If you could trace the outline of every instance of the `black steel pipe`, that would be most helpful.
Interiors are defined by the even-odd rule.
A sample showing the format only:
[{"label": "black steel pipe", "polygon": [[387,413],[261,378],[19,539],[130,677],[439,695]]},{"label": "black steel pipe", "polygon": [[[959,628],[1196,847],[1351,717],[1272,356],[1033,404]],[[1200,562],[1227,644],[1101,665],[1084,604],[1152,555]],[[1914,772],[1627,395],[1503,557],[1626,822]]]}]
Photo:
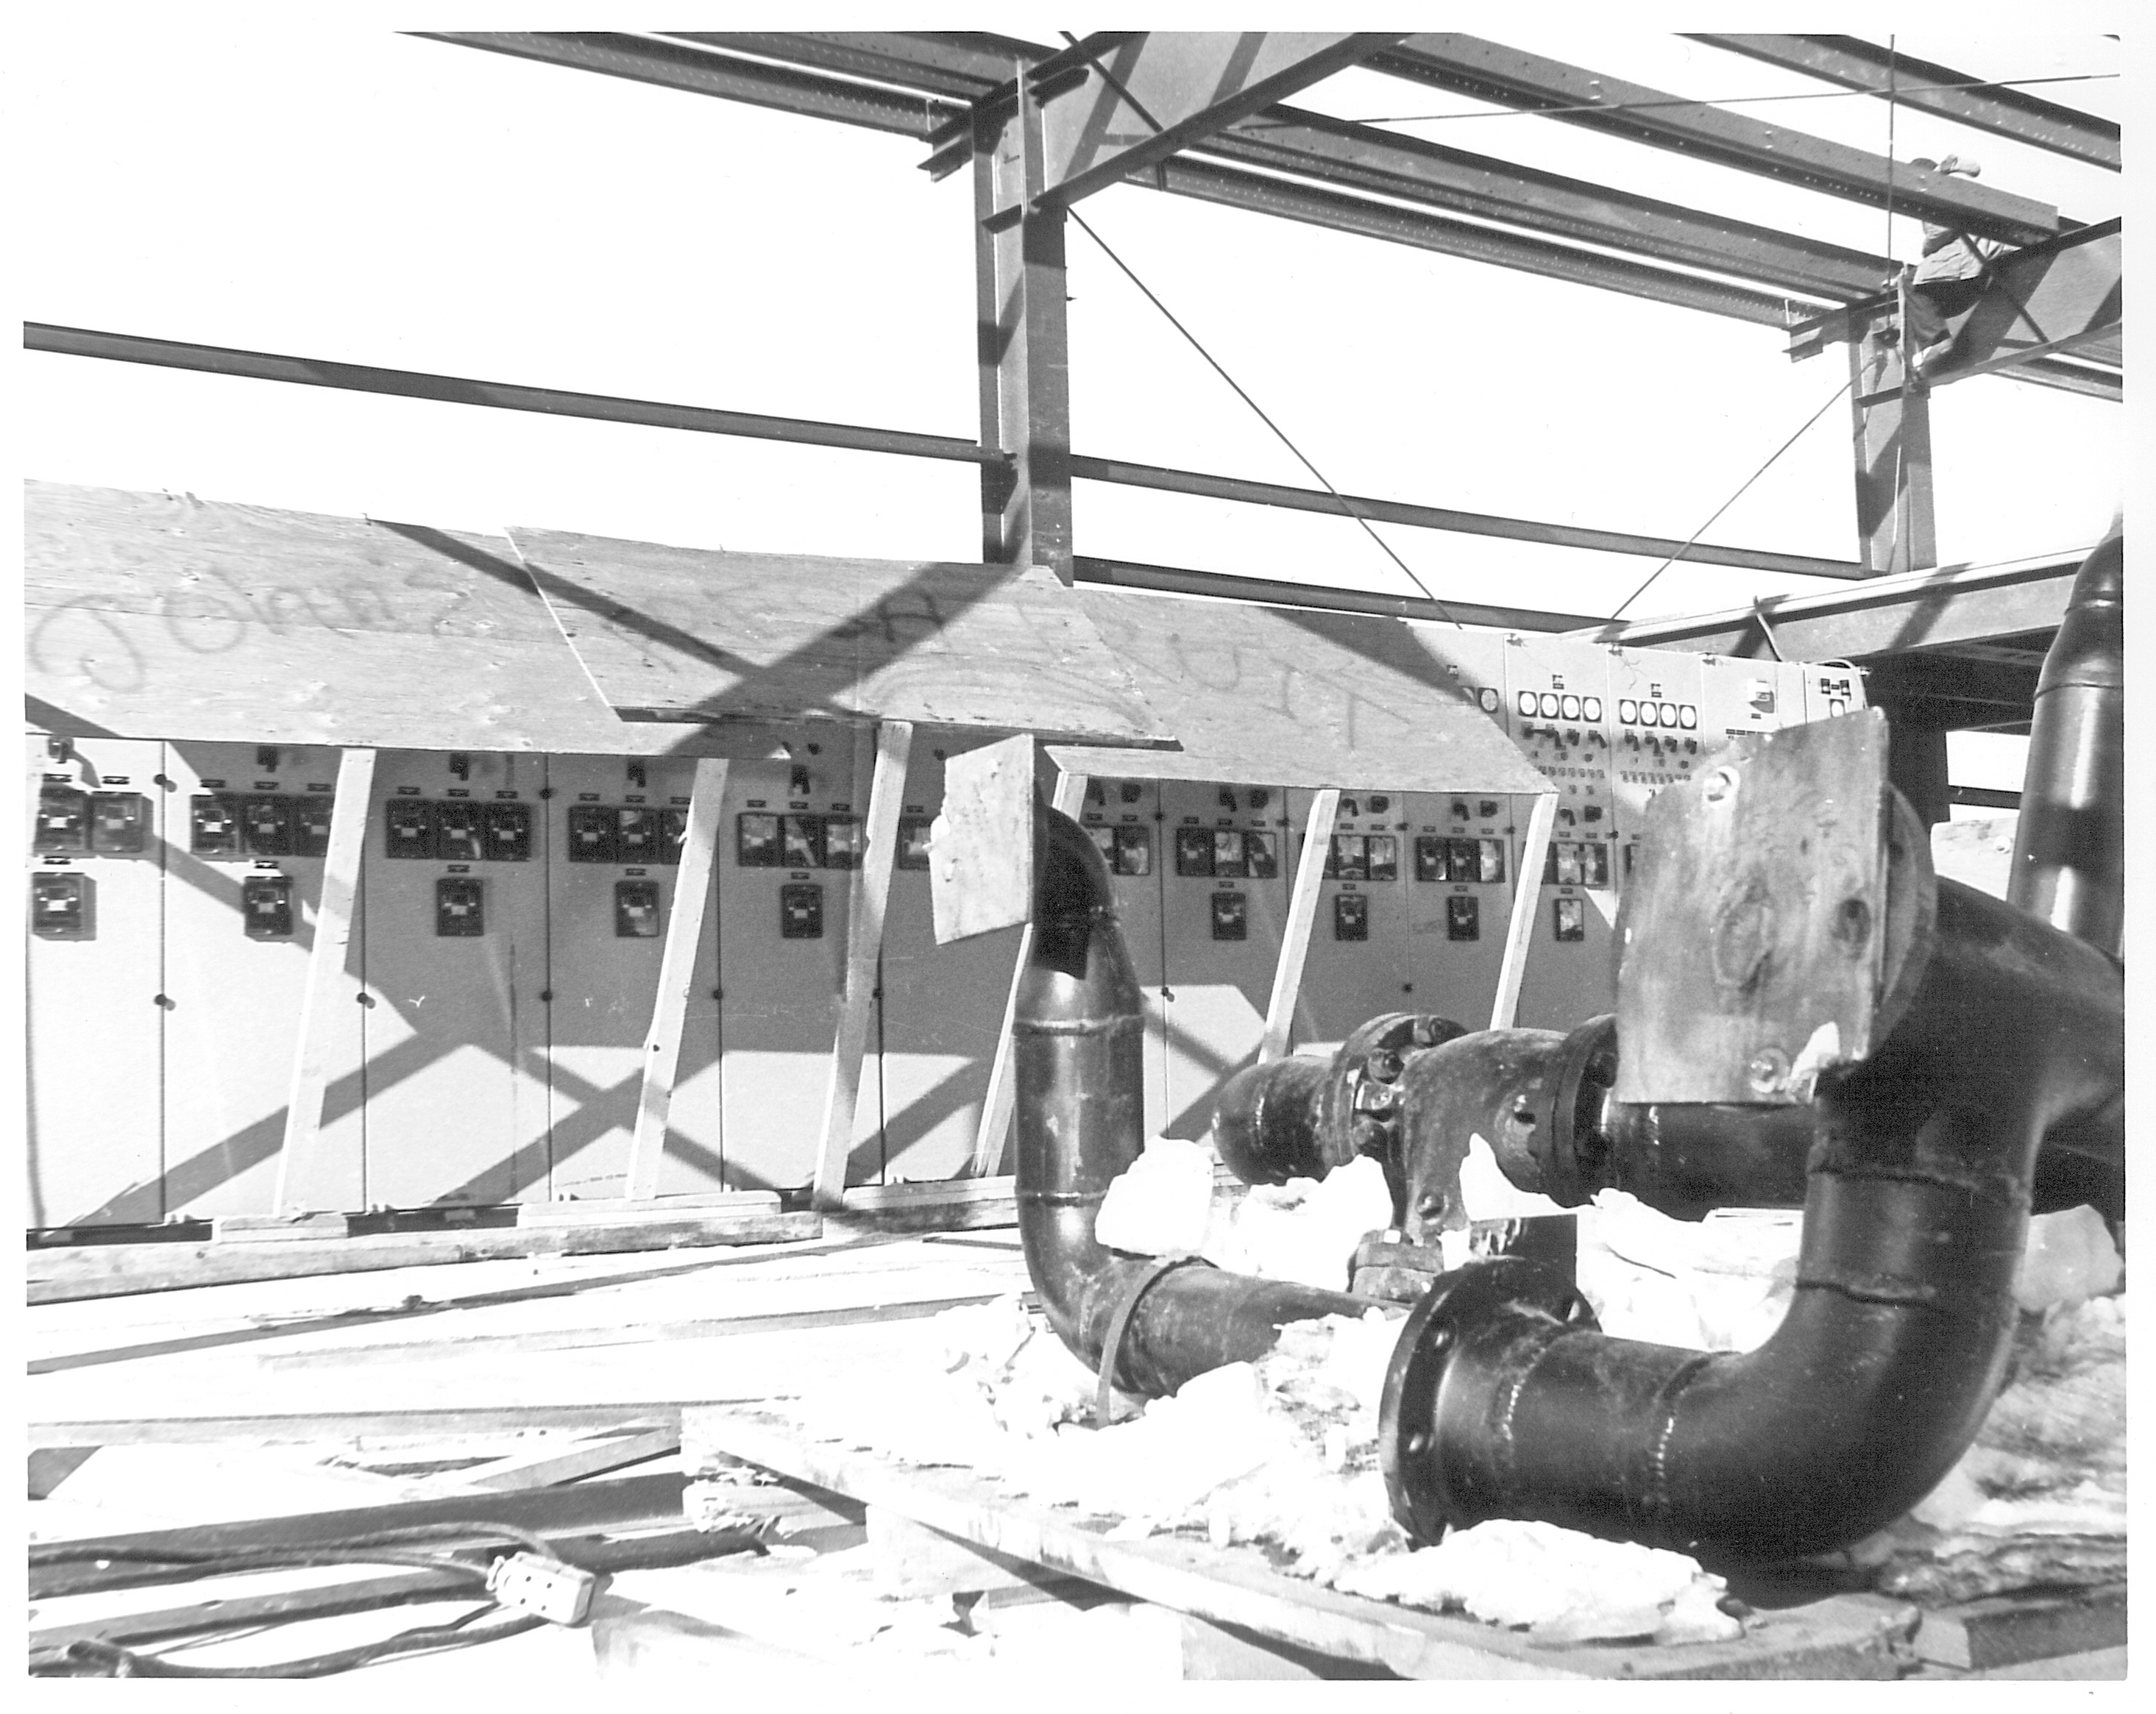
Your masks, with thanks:
[{"label": "black steel pipe", "polygon": [[1699,1352],[1609,1337],[1593,1330],[1561,1287],[1515,1264],[1466,1292],[1440,1288],[1409,1321],[1389,1384],[1383,1450],[1397,1515],[1420,1536],[1496,1516],[1532,1518],[1693,1552],[1712,1563],[1769,1563],[1846,1544],[1900,1516],[1943,1476],[1979,1428],[2003,1373],[2017,1315],[2010,1292],[2022,1253],[2038,1147],[2050,1127],[2113,1109],[2123,1079],[2123,974],[2115,962],[2015,906],[1930,875],[1928,855],[1904,834],[1892,885],[1936,888],[1936,919],[1921,931],[1914,997],[1871,1059],[1820,1082],[1798,1279],[1788,1316],[1768,1342],[1749,1353]]},{"label": "black steel pipe", "polygon": [[1095,1219],[1110,1183],[1133,1163],[1142,1149],[1142,1022],[1139,990],[1112,907],[1109,877],[1098,850],[1076,822],[1037,805],[1034,818],[1035,885],[1032,950],[1018,990],[1013,1025],[1017,1200],[1021,1240],[1033,1283],[1050,1324],[1081,1361],[1098,1368],[1114,1321],[1134,1288],[1142,1290],[1121,1340],[1113,1379],[1124,1391],[1155,1396],[1171,1393],[1194,1375],[1270,1351],[1282,1324],[1338,1313],[1358,1316],[1376,1300],[1193,1265],[1153,1278],[1152,1260],[1111,1252],[1095,1235]]},{"label": "black steel pipe", "polygon": [[2046,657],[2036,692],[2007,897],[2038,917],[2116,956],[2121,950],[2124,911],[2124,797],[2123,533],[2116,523],[2078,572],[2059,629]]}]

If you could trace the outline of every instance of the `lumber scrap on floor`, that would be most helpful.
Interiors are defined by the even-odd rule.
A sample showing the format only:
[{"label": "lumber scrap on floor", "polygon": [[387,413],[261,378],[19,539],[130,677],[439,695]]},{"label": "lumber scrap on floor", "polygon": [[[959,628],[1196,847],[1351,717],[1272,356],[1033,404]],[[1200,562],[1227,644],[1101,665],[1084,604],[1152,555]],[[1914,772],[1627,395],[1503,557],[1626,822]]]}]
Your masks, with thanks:
[{"label": "lumber scrap on floor", "polygon": [[814,1213],[761,1209],[710,1214],[690,1210],[642,1215],[603,1225],[567,1224],[486,1228],[229,1245],[164,1243],[93,1244],[36,1249],[28,1254],[28,1301],[33,1305],[215,1285],[547,1255],[595,1255],[706,1245],[732,1246],[814,1240],[823,1236],[822,1219]]},{"label": "lumber scrap on floor", "polygon": [[1803,1608],[1757,1616],[1752,1634],[1737,1642],[1649,1648],[1594,1645],[1553,1649],[1491,1626],[1343,1595],[1278,1573],[1255,1549],[1220,1549],[1168,1536],[1122,1541],[1009,1494],[993,1481],[967,1472],[903,1466],[876,1455],[813,1440],[791,1424],[743,1408],[712,1406],[684,1411],[684,1455],[691,1465],[714,1454],[731,1455],[887,1509],[945,1534],[1335,1660],[1358,1661],[1408,1677],[1653,1678],[1677,1677],[1897,1677],[1907,1658],[1902,1650],[1919,1615],[1912,1606],[1870,1597],[1836,1597]]}]

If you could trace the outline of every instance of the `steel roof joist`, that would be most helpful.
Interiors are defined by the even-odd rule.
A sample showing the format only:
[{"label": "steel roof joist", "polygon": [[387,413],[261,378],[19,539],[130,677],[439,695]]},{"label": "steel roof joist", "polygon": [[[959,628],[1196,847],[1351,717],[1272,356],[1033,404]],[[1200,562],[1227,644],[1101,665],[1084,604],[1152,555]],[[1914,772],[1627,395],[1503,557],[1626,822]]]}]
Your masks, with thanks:
[{"label": "steel roof joist", "polygon": [[2113,121],[2006,86],[1848,36],[1693,33],[1689,38],[1876,96],[1984,131],[2116,171],[2121,168],[2121,127]]},{"label": "steel roof joist", "polygon": [[1418,35],[1365,61],[1369,69],[1473,99],[1548,115],[1553,119],[1877,207],[1892,206],[1907,213],[2018,244],[2036,242],[2061,229],[2057,209],[1960,177],[1914,167],[1716,107],[1470,36],[1440,33]]}]

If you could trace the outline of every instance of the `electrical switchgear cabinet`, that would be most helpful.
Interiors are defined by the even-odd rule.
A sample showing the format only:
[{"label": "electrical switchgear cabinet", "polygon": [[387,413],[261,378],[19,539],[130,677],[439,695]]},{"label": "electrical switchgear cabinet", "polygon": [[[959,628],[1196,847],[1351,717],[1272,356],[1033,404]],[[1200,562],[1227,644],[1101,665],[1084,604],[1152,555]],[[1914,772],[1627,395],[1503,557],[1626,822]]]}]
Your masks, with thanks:
[{"label": "electrical switchgear cabinet", "polygon": [[[41,803],[28,859],[33,908],[41,885],[80,896],[85,907],[79,933],[31,934],[27,949],[28,1219],[38,1227],[153,1223],[163,1218],[162,1085],[164,1071],[163,913],[162,813],[172,795],[162,788],[163,746],[153,741],[87,737],[54,741],[30,736],[26,757],[33,789],[68,796],[64,828],[52,829]],[[145,838],[134,850],[93,849],[89,803],[100,791],[140,798]]]},{"label": "electrical switchgear cabinet", "polygon": [[[624,1193],[667,926],[677,907],[678,849],[664,834],[671,812],[685,812],[696,768],[692,760],[555,756],[547,761],[547,804],[567,808],[542,865],[549,929],[546,1053],[551,1191],[556,1198],[591,1199]],[[660,1195],[712,1191],[723,1188],[723,1110],[719,1035],[718,912],[707,903],[685,1013],[658,1191]]]}]

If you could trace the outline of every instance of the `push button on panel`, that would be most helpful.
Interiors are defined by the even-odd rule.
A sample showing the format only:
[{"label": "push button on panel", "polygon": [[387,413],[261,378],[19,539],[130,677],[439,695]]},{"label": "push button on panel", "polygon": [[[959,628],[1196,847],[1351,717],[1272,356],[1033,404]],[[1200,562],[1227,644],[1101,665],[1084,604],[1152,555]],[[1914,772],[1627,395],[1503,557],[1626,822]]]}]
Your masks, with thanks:
[{"label": "push button on panel", "polygon": [[766,813],[742,813],[737,819],[737,862],[738,866],[774,867],[780,866],[779,815]]},{"label": "push button on panel", "polygon": [[1358,894],[1342,894],[1335,896],[1333,902],[1333,926],[1335,941],[1342,942],[1366,942],[1368,937],[1368,897]]},{"label": "push button on panel", "polygon": [[616,810],[601,804],[580,803],[570,806],[567,813],[567,854],[570,862],[611,863],[616,860]]},{"label": "push button on panel", "polygon": [[145,848],[148,817],[147,800],[133,793],[97,792],[90,798],[90,849],[101,854],[140,854]]},{"label": "push button on panel", "polygon": [[1219,891],[1211,895],[1211,933],[1213,940],[1236,942],[1246,940],[1248,936],[1248,901],[1246,895],[1231,891]]},{"label": "push button on panel", "polygon": [[435,806],[436,834],[435,856],[442,861],[479,861],[484,854],[481,806],[468,800],[443,800]]},{"label": "push button on panel", "polygon": [[1446,899],[1446,928],[1448,939],[1455,942],[1479,941],[1479,899],[1471,895],[1452,895]]},{"label": "push button on panel", "polygon": [[333,796],[316,794],[296,799],[294,804],[293,851],[295,856],[318,858],[327,855],[334,799]]},{"label": "push button on panel", "polygon": [[197,855],[238,855],[241,850],[241,824],[238,801],[229,797],[212,794],[194,796],[190,802],[190,851]]},{"label": "push button on panel", "polygon": [[385,805],[387,855],[393,859],[433,859],[434,853],[434,805],[427,800],[391,798]]},{"label": "push button on panel", "polygon": [[482,812],[480,829],[481,854],[485,860],[523,862],[529,860],[532,839],[531,809],[528,804],[513,802],[496,802],[486,805]]},{"label": "push button on panel", "polygon": [[824,819],[825,866],[839,870],[860,869],[865,850],[865,825],[860,819],[849,815],[830,815]]},{"label": "push button on panel", "polygon": [[294,819],[290,799],[277,796],[254,796],[245,799],[244,813],[247,846],[255,854],[264,856],[282,856],[292,854]]}]

